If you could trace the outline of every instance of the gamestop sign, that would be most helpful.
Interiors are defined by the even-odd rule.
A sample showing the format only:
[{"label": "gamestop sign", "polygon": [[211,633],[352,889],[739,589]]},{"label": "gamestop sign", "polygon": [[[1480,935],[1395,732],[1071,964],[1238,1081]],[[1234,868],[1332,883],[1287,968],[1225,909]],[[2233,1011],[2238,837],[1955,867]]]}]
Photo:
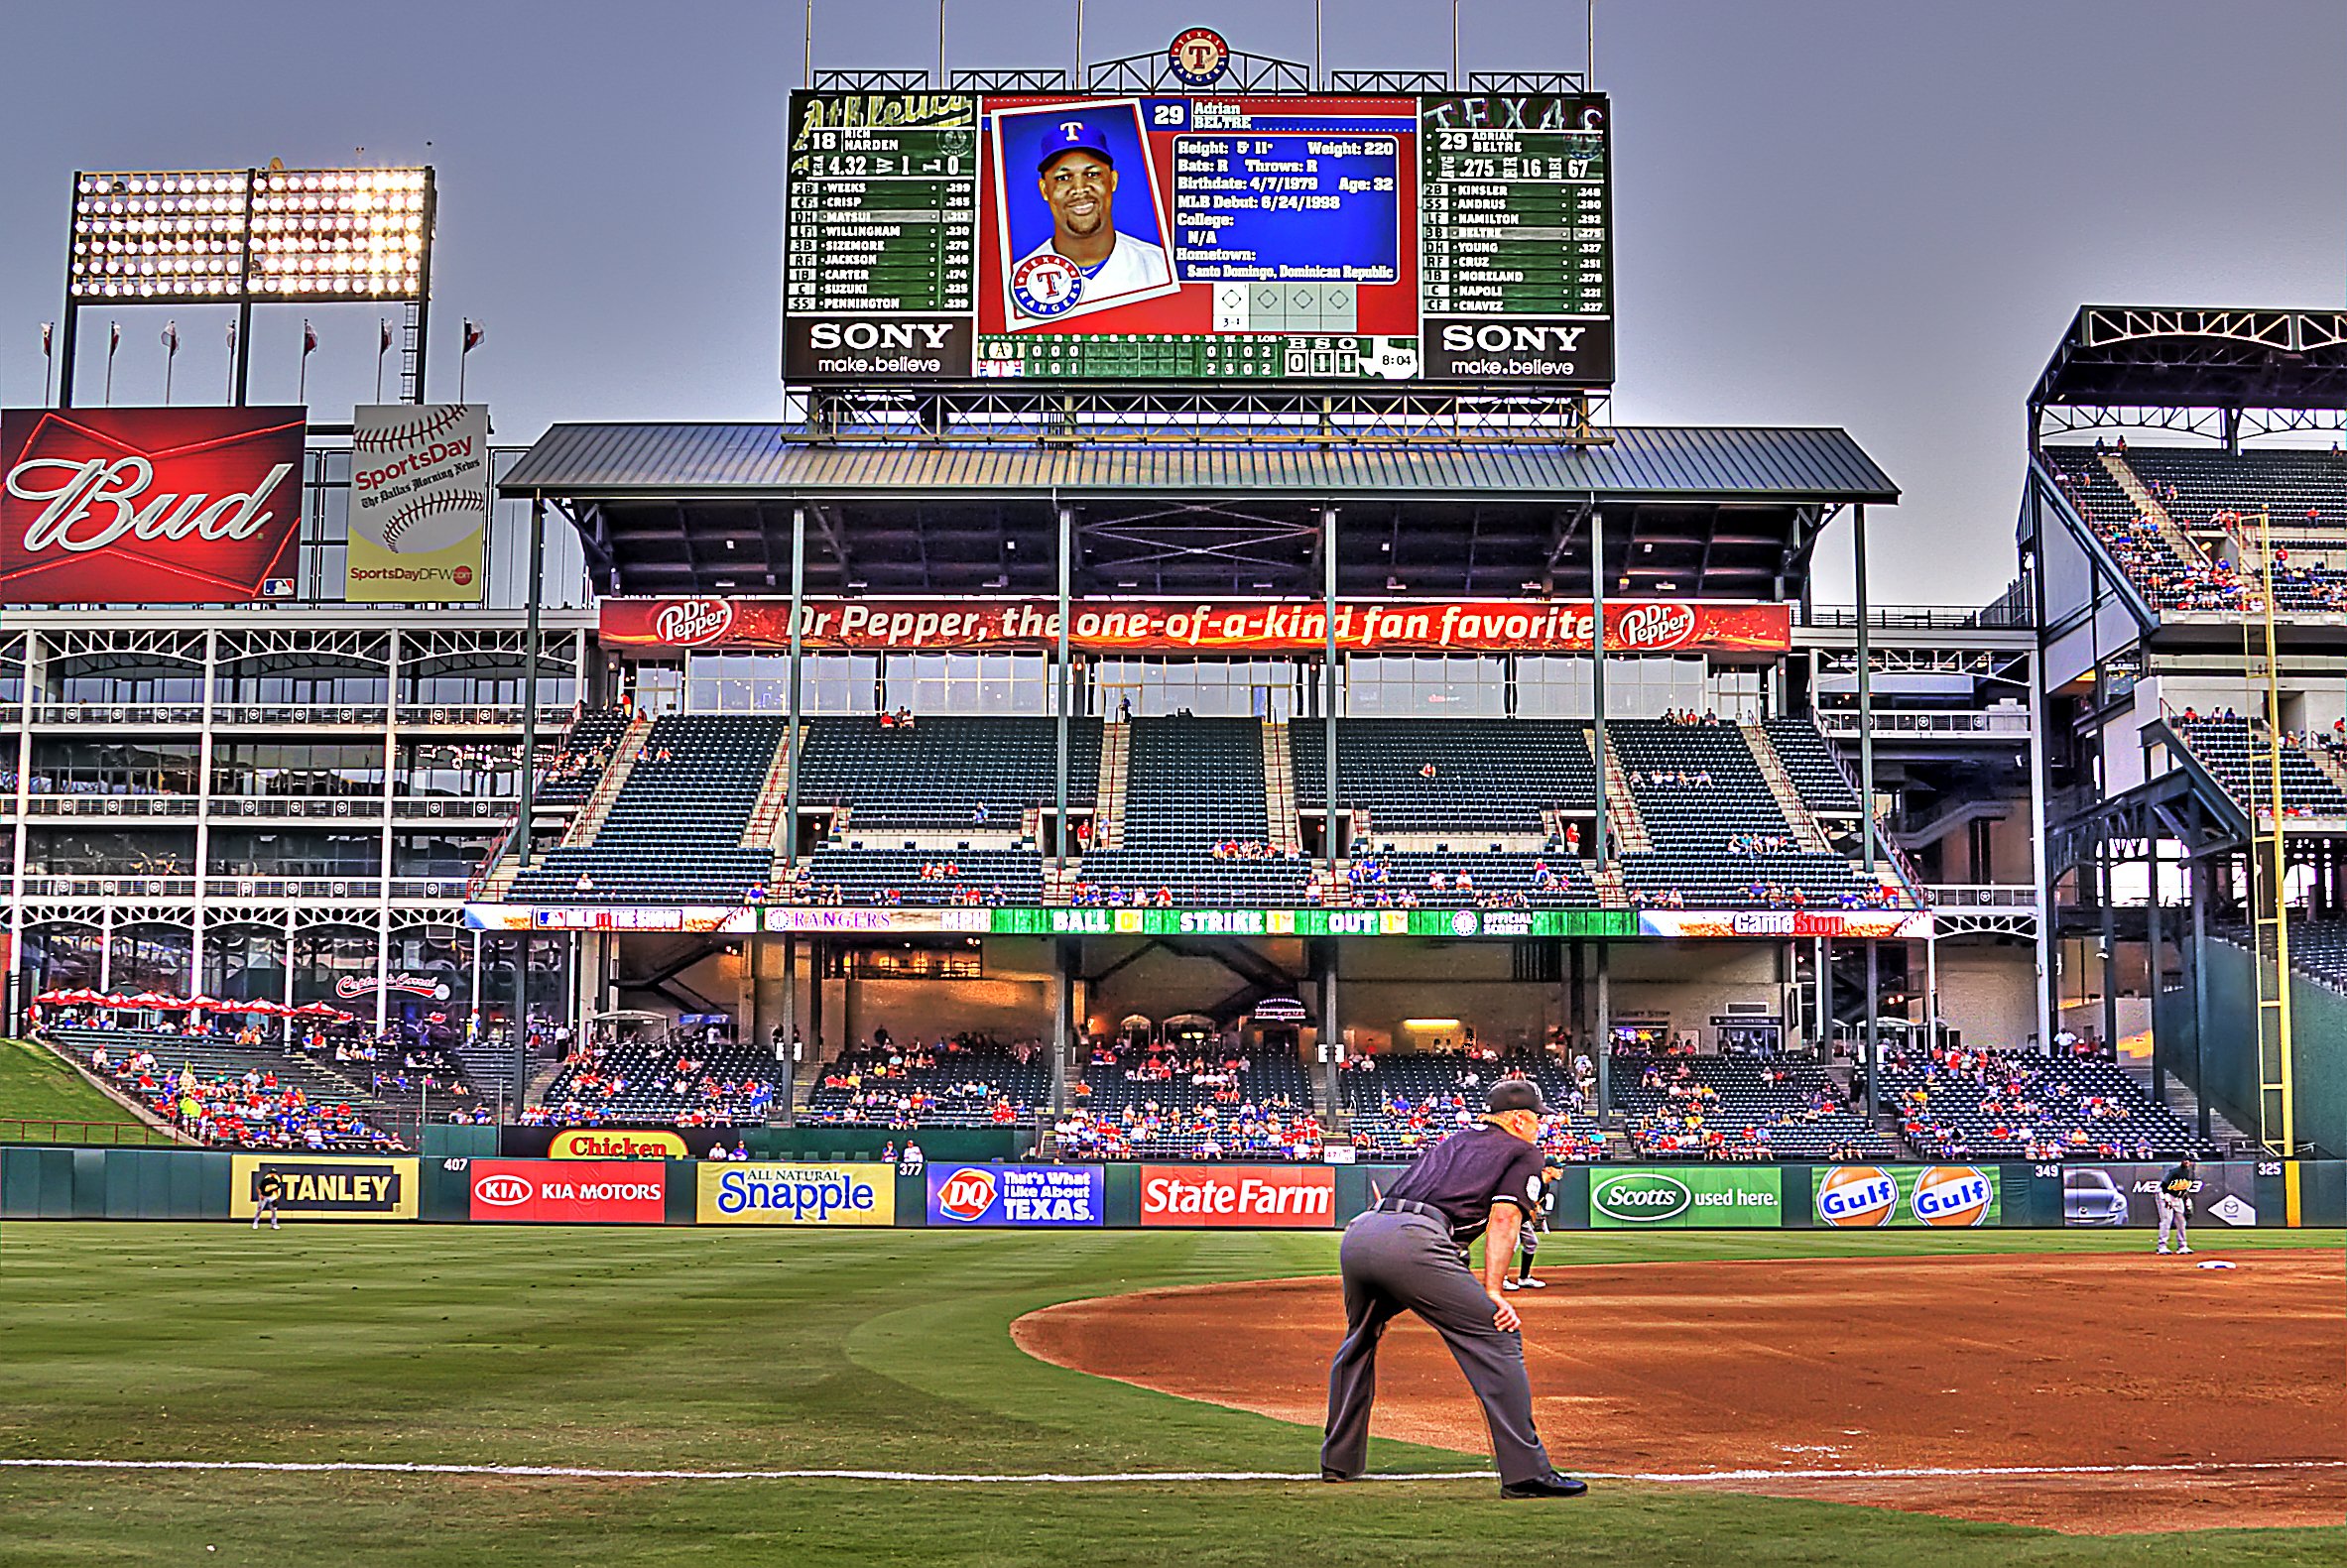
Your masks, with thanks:
[{"label": "gamestop sign", "polygon": [[292,591],[292,562],[299,528],[306,410],[298,408],[82,409],[0,412],[0,603],[232,603]]},{"label": "gamestop sign", "polygon": [[1182,1227],[1326,1229],[1332,1226],[1334,1175],[1327,1167],[1143,1165],[1140,1220],[1143,1227]]},{"label": "gamestop sign", "polygon": [[666,1216],[666,1167],[658,1163],[632,1160],[588,1161],[471,1159],[467,1169],[470,1190],[469,1217],[474,1221],[660,1224]]}]

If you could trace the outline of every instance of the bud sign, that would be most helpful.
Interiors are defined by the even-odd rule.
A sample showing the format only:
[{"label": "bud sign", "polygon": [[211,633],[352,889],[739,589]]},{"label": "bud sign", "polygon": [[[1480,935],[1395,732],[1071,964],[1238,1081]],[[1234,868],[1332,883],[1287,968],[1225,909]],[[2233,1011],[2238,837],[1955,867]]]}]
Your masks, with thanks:
[{"label": "bud sign", "polygon": [[0,603],[241,603],[256,598],[265,579],[291,575],[300,520],[305,411],[299,408],[10,410],[0,414]]}]

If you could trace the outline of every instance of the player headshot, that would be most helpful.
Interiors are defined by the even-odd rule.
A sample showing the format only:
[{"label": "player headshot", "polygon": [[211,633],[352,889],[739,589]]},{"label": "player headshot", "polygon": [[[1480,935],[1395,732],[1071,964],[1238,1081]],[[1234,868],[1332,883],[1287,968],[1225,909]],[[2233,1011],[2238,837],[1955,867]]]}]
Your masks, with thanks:
[{"label": "player headshot", "polygon": [[[1007,272],[1007,317],[1012,326],[1040,324],[1117,302],[1160,295],[1175,287],[1167,249],[1145,235],[1162,231],[1149,170],[1120,170],[1120,146],[1127,164],[1145,163],[1137,124],[1124,126],[1114,106],[1091,106],[1081,110],[1056,110],[1027,118],[1031,129],[1010,145],[1032,150],[1037,189],[1050,232],[1016,256]],[[1125,225],[1118,224],[1119,190],[1128,172],[1133,176]],[[1005,181],[1018,179],[1018,171],[1006,167]]]}]

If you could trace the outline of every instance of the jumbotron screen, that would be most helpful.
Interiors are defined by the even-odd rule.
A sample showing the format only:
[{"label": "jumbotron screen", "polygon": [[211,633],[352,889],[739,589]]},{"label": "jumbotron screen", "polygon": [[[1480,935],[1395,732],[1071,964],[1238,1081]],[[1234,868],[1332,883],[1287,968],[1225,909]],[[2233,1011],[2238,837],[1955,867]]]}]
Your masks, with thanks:
[{"label": "jumbotron screen", "polygon": [[1600,94],[1073,96],[794,91],[790,101],[784,284],[784,378],[792,383],[1022,380],[1610,384],[1614,373],[1609,102]]}]

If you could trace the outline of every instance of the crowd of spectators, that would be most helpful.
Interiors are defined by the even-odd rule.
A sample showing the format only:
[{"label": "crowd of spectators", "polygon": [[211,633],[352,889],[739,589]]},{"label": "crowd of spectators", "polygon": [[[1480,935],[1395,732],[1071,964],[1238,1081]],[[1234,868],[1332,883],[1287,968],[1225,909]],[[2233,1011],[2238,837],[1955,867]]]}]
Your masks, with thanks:
[{"label": "crowd of spectators", "polygon": [[[2079,1088],[2061,1072],[2059,1057],[2036,1057],[1985,1049],[1937,1046],[1925,1052],[1890,1051],[1884,1058],[1884,1078],[1917,1080],[1897,1092],[1891,1106],[1910,1145],[1926,1157],[1959,1158],[1998,1153],[2017,1146],[2026,1159],[2053,1161],[2068,1157],[2152,1160],[2167,1144],[2166,1132],[2140,1117],[2144,1107],[2131,1097]],[[1983,1122],[1994,1146],[1976,1151],[1963,1124]]]},{"label": "crowd of spectators", "polygon": [[1190,1107],[1164,1105],[1154,1100],[1128,1103],[1120,1113],[1070,1112],[1053,1123],[1053,1137],[1061,1156],[1080,1161],[1108,1161],[1167,1155],[1200,1160],[1237,1159],[1281,1159],[1304,1163],[1321,1159],[1324,1131],[1310,1108],[1295,1106],[1284,1094],[1260,1104],[1244,1098],[1229,1107],[1211,1103]]},{"label": "crowd of spectators", "polygon": [[[765,1122],[777,1088],[772,1082],[755,1076],[721,1077],[711,1072],[699,1046],[684,1042],[661,1053],[664,1060],[653,1072],[653,1088],[681,1104],[673,1116],[664,1114],[659,1120],[680,1127],[718,1127]],[[626,1124],[642,1120],[642,1113],[620,1114],[611,1109],[635,1083],[615,1056],[619,1047],[606,1037],[585,1040],[563,1058],[564,1096],[560,1102],[526,1107],[518,1120],[532,1126],[586,1127]]]},{"label": "crowd of spectators", "polygon": [[144,1045],[125,1054],[112,1053],[101,1043],[90,1048],[87,1059],[91,1071],[139,1099],[161,1117],[203,1144],[246,1148],[305,1149],[399,1149],[405,1146],[394,1135],[369,1121],[348,1103],[313,1101],[299,1085],[281,1084],[276,1073],[254,1066],[241,1075],[199,1075],[185,1065],[175,1073]]},{"label": "crowd of spectators", "polygon": [[971,1032],[897,1049],[882,1030],[881,1042],[846,1051],[824,1071],[806,1117],[817,1124],[908,1129],[940,1121],[1011,1128],[1033,1119],[1033,1107],[988,1074],[992,1063],[1008,1061],[1025,1066],[1041,1054],[1041,1041],[1022,1040],[1006,1045],[988,1036]]}]

